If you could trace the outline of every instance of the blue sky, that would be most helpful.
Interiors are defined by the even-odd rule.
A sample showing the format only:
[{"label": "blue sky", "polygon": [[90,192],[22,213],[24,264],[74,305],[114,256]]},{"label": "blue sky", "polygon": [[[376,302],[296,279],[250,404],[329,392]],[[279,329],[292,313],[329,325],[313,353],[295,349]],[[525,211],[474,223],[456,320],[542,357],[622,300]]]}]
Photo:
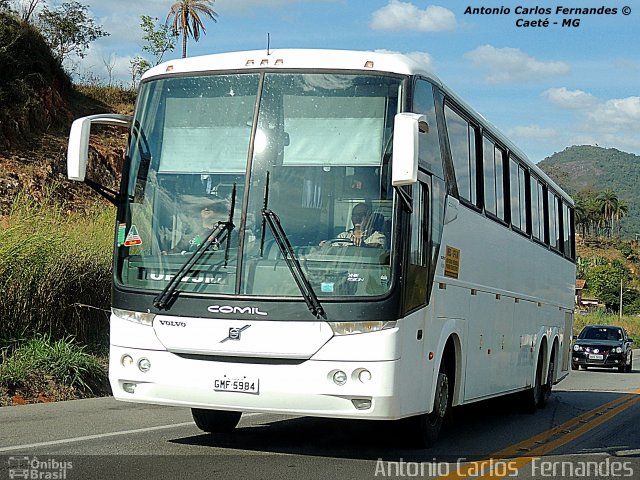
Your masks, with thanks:
[{"label": "blue sky", "polygon": [[[594,144],[640,154],[640,44],[637,33],[640,29],[640,2],[632,0],[570,0],[523,2],[508,0],[437,0],[433,1],[411,0],[217,0],[213,7],[219,15],[217,23],[207,21],[206,32],[197,43],[188,43],[188,56],[231,51],[266,48],[268,31],[272,48],[324,48],[397,51],[418,56],[429,63],[437,76],[510,137],[535,162],[574,144]],[[90,73],[106,78],[105,59],[115,63],[114,74],[122,81],[129,82],[129,59],[144,52],[139,16],[148,14],[164,21],[173,0],[81,0],[111,35],[95,42],[86,58],[77,65],[80,74]],[[556,15],[556,7],[603,7],[617,8],[616,15]],[[467,7],[498,7],[502,5],[511,9],[510,15],[465,15]],[[552,8],[552,15],[515,14],[518,5]],[[516,27],[518,18],[526,20],[550,19],[549,27]],[[561,27],[563,18],[581,18],[579,27]],[[182,48],[179,44],[169,58],[179,57]],[[632,10],[628,16],[621,12],[626,5]]]}]

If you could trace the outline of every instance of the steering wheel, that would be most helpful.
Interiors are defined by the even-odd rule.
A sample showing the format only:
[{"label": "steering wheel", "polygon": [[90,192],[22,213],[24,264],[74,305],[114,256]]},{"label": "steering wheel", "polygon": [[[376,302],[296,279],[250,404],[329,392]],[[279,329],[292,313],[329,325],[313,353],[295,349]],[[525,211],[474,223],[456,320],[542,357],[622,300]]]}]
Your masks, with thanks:
[{"label": "steering wheel", "polygon": [[333,246],[337,244],[344,244],[344,246],[352,245],[356,245],[355,244],[352,239],[348,238],[333,238],[335,239],[331,239],[324,241],[332,246]]}]

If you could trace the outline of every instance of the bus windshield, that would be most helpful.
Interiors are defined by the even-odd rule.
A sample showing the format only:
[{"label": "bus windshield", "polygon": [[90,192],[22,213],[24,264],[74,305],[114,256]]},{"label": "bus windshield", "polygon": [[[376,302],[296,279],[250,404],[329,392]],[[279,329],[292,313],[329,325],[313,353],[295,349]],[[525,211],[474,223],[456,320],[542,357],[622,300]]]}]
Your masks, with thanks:
[{"label": "bus windshield", "polygon": [[390,287],[394,221],[394,209],[389,167],[393,121],[399,109],[403,77],[368,74],[277,72],[166,77],[145,82],[140,91],[130,139],[124,189],[127,197],[120,211],[117,242],[116,280],[124,286],[147,290],[163,290],[199,246],[208,239],[218,222],[224,222],[225,232],[208,247],[179,282],[178,292],[186,293],[296,297],[301,295],[271,229],[265,226],[265,210],[277,217],[301,268],[318,297],[383,296]]}]

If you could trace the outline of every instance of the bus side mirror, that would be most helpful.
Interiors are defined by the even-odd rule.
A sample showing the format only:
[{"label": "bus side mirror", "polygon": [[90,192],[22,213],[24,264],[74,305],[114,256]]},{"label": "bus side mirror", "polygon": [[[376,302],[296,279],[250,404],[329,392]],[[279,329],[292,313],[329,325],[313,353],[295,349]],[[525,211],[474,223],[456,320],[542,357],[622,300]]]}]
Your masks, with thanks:
[{"label": "bus side mirror", "polygon": [[132,123],[132,117],[123,115],[113,114],[99,114],[80,118],[75,120],[72,125],[69,137],[67,156],[67,163],[68,179],[76,181],[85,181],[90,133],[92,124],[100,124],[120,126],[129,128]]},{"label": "bus side mirror", "polygon": [[425,115],[410,113],[400,113],[395,115],[394,124],[394,130],[392,162],[392,185],[395,187],[406,185],[411,185],[417,182],[419,143],[419,133],[427,131],[428,127]]}]

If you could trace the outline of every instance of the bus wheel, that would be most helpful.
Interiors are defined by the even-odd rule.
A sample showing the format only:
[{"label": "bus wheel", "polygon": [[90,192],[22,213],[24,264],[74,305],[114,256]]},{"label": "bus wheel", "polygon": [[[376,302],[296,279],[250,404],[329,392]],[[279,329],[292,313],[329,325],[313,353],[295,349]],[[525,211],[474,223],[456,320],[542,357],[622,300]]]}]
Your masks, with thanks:
[{"label": "bus wheel", "polygon": [[530,413],[535,413],[536,410],[543,401],[543,391],[542,380],[543,358],[541,352],[538,357],[535,376],[534,385],[523,393],[523,407],[525,412]]},{"label": "bus wheel", "polygon": [[551,355],[548,368],[547,377],[547,381],[545,385],[543,385],[539,403],[538,404],[538,408],[544,408],[547,402],[551,395],[553,384],[553,379],[555,371],[555,347]]},{"label": "bus wheel", "polygon": [[223,433],[232,431],[236,427],[240,420],[242,413],[240,412],[201,409],[191,408],[193,419],[197,427],[203,431],[209,433]]},{"label": "bus wheel", "polygon": [[418,422],[418,444],[422,447],[428,448],[434,445],[437,440],[445,417],[450,407],[449,388],[449,378],[442,368],[438,375],[433,409],[431,413],[421,415],[416,418]]}]

